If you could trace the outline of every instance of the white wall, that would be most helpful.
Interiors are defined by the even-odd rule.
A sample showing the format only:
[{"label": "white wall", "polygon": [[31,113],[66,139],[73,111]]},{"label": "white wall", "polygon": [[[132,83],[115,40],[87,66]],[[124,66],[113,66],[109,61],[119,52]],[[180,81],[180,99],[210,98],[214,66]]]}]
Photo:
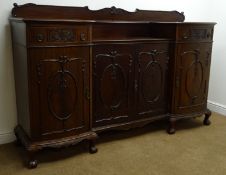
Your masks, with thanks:
[{"label": "white wall", "polygon": [[226,47],[225,43],[226,35],[226,15],[225,11],[226,1],[222,0],[218,0],[216,1],[215,1],[210,4],[211,8],[207,14],[208,18],[208,20],[217,22],[217,25],[215,26],[214,37],[214,41],[212,55],[212,61],[210,78],[209,97],[208,95],[209,108],[222,114],[226,115]]},{"label": "white wall", "polygon": [[[224,56],[226,56],[226,50],[224,47],[223,39],[225,38],[226,18],[226,13],[222,14],[225,6],[223,0],[218,1],[221,3],[214,3],[212,4],[210,0],[192,0],[188,1],[174,0],[169,1],[161,0],[156,1],[156,0],[117,0],[79,0],[75,1],[71,0],[48,0],[48,2],[44,0],[34,0],[30,1],[22,0],[1,0],[0,3],[0,54],[0,144],[12,141],[14,139],[13,130],[17,122],[16,115],[16,108],[14,82],[13,69],[10,32],[8,21],[9,15],[14,2],[21,4],[32,2],[32,3],[56,5],[77,6],[89,6],[90,9],[98,9],[100,8],[114,6],[126,9],[133,12],[136,8],[154,10],[174,10],[183,11],[186,17],[186,21],[217,21],[218,25],[216,26],[215,39],[211,72],[211,76],[209,96],[209,100],[214,104],[218,104],[224,107],[226,106],[226,93],[224,89],[226,89],[226,81],[224,81],[224,77],[226,64],[226,60],[224,60]],[[220,108],[222,113],[226,114],[226,108]],[[210,107],[218,110],[217,106],[211,105]]]}]

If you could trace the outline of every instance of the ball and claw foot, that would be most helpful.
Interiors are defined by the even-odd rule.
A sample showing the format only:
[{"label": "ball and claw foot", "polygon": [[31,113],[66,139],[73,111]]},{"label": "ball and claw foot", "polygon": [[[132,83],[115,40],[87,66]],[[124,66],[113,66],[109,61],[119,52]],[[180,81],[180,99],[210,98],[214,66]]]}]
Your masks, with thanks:
[{"label": "ball and claw foot", "polygon": [[203,124],[206,125],[210,125],[211,123],[209,119],[211,115],[211,111],[209,110],[207,110],[205,114],[205,119],[204,117]]},{"label": "ball and claw foot", "polygon": [[170,134],[175,134],[176,131],[175,126],[176,120],[172,119],[170,119],[169,123],[170,121],[169,126],[169,127],[167,131],[169,135]]},{"label": "ball and claw foot", "polygon": [[28,163],[28,165],[27,165],[29,169],[33,169],[36,168],[38,163],[37,160],[33,159],[34,160],[29,160]]},{"label": "ball and claw foot", "polygon": [[35,159],[35,155],[36,153],[32,151],[30,152],[28,152],[28,157],[27,166],[29,169],[33,169],[36,168],[38,163],[36,157]]},{"label": "ball and claw foot", "polygon": [[90,140],[92,141],[89,141],[89,152],[92,154],[96,153],[98,150],[95,146],[95,145],[94,141]]},{"label": "ball and claw foot", "polygon": [[176,131],[175,128],[168,127],[170,128],[167,130],[168,134],[175,134]]}]

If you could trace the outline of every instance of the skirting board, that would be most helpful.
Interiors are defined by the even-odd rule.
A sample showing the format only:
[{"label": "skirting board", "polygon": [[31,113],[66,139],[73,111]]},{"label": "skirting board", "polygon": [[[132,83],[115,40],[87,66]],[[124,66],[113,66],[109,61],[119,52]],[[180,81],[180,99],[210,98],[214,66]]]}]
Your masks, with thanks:
[{"label": "skirting board", "polygon": [[6,133],[0,133],[0,144],[4,144],[12,142],[16,139],[13,130],[12,132]]},{"label": "skirting board", "polygon": [[226,116],[226,106],[218,103],[213,102],[208,100],[208,104],[207,105],[210,110],[214,112],[217,112],[218,113]]}]

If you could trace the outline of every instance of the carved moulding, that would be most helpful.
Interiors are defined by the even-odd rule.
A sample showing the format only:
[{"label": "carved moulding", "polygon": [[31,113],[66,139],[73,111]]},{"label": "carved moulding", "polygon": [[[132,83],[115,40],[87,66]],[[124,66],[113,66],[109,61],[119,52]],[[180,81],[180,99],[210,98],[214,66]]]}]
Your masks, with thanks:
[{"label": "carved moulding", "polygon": [[39,141],[35,142],[31,141],[24,131],[21,126],[18,125],[15,129],[14,131],[17,138],[25,147],[27,151],[31,152],[35,152],[44,148],[57,148],[66,147],[77,144],[78,143],[84,140],[94,140],[97,138],[97,134],[96,133],[91,131],[89,132],[83,133],[79,135],[67,137],[65,138],[56,139],[44,141]]},{"label": "carved moulding", "polygon": [[[134,21],[138,20],[149,21],[154,21],[183,22],[185,19],[184,13],[182,11],[181,13],[177,11],[159,11],[143,10],[137,9],[133,12],[130,12],[120,8],[113,7],[100,9],[98,10],[90,10],[87,6],[83,7],[66,7],[56,6],[42,5],[38,5],[30,3],[22,5],[17,5],[19,4],[14,3],[14,7],[12,10],[12,16],[14,17],[18,17],[25,18],[29,16],[29,19],[39,18],[60,19],[74,19],[97,20],[110,20],[114,19],[128,21]],[[50,10],[51,11],[55,12],[50,16],[48,15]]]},{"label": "carved moulding", "polygon": [[48,41],[53,42],[71,42],[76,40],[76,36],[75,31],[74,31],[71,29],[51,29],[53,30],[49,30],[48,33]]}]

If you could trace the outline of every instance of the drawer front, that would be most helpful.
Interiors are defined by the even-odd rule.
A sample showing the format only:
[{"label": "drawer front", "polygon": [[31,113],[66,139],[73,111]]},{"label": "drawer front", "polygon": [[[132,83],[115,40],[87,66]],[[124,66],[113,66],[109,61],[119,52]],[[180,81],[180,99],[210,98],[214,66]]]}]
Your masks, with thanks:
[{"label": "drawer front", "polygon": [[46,26],[33,26],[29,27],[28,32],[28,41],[30,45],[59,45],[83,43],[85,43],[89,41],[89,30],[88,26],[81,25],[71,26],[48,26],[44,25]]},{"label": "drawer front", "polygon": [[213,37],[213,26],[211,25],[180,25],[178,26],[177,35],[177,40],[180,41],[212,41]]}]

